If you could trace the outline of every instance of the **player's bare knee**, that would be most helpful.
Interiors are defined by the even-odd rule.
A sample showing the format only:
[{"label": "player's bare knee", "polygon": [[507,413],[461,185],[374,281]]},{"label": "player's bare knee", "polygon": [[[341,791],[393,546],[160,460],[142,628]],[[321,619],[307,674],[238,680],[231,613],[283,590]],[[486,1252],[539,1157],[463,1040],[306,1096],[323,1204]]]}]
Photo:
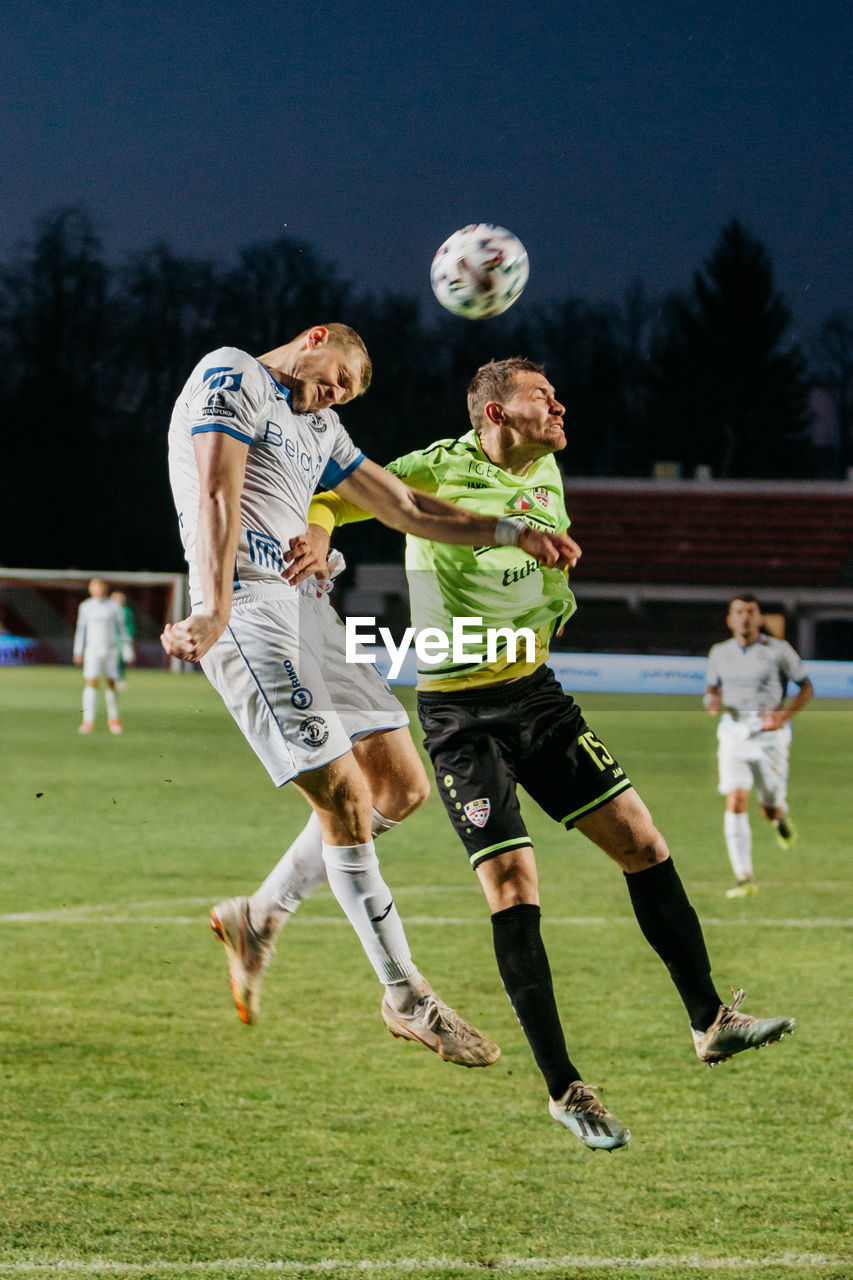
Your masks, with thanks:
[{"label": "player's bare knee", "polygon": [[354,747],[354,755],[370,788],[374,807],[385,817],[394,822],[402,821],[423,804],[428,797],[430,788],[428,777],[407,730],[397,730],[389,733],[370,736]]},{"label": "player's bare knee", "polygon": [[746,790],[738,789],[728,793],[726,800],[726,808],[728,812],[737,813],[746,813],[748,810],[749,794]]},{"label": "player's bare knee", "polygon": [[429,784],[425,775],[421,778],[415,775],[402,778],[390,778],[373,784],[371,790],[373,807],[384,817],[395,823],[402,821],[422,805],[429,796]]},{"label": "player's bare knee", "polygon": [[645,832],[640,836],[627,839],[624,843],[609,851],[612,856],[626,873],[630,873],[640,871],[663,862],[670,856],[667,845],[662,835],[655,828],[649,832]]},{"label": "player's bare knee", "polygon": [[476,871],[492,914],[523,904],[539,905],[538,876],[533,849],[528,846],[484,860],[478,864]]},{"label": "player's bare knee", "polygon": [[423,777],[414,777],[407,779],[407,784],[403,793],[399,798],[398,807],[402,811],[396,821],[408,816],[423,805],[429,796],[430,790],[428,778],[424,772]]}]

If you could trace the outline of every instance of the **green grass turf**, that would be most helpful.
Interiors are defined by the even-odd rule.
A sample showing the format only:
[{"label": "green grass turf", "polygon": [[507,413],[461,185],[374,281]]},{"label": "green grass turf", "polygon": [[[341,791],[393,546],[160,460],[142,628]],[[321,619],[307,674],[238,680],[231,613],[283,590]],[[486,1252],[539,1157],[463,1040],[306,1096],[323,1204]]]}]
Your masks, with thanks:
[{"label": "green grass turf", "polygon": [[635,1136],[623,1152],[592,1153],[548,1119],[543,1086],[497,977],[484,901],[436,797],[379,846],[416,958],[439,992],[502,1044],[503,1059],[487,1071],[465,1071],[387,1035],[379,1017],[380,989],[337,905],[324,890],[287,926],[265,985],[261,1024],[246,1029],[232,1011],[223,952],[205,926],[210,903],[255,888],[308,812],[295,791],[276,791],[203,678],[134,671],[123,700],[124,736],[78,738],[80,672],[46,668],[0,670],[0,861],[0,1276],[87,1276],[413,1276],[426,1280],[479,1274],[672,1280],[688,1277],[849,1278],[849,1057],[850,961],[849,808],[853,704],[815,702],[796,721],[791,797],[801,842],[793,855],[776,849],[769,827],[753,814],[759,897],[732,903],[715,772],[714,725],[693,699],[591,696],[580,699],[593,728],[626,768],[668,839],[706,933],[718,987],[747,986],[747,1011],[796,1014],[800,1028],[794,1038],[709,1071],[694,1056],[685,1019],[665,971],[639,935],[617,867],[575,833],[568,836],[528,807],[540,866],[545,935],[573,1057]]}]

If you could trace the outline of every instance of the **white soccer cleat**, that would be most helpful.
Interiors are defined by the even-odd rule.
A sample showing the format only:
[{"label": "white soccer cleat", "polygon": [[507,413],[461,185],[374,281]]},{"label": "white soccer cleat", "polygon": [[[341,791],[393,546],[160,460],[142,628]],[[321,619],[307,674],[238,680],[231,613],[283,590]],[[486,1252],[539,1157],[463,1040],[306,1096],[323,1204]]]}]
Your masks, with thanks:
[{"label": "white soccer cleat", "polygon": [[591,1087],[578,1080],[572,1083],[561,1099],[549,1099],[549,1112],[554,1120],[568,1129],[592,1150],[613,1150],[626,1145],[631,1139],[630,1130],[605,1108]]},{"label": "white soccer cleat", "polygon": [[776,841],[780,848],[786,851],[790,851],[797,842],[798,834],[789,814],[774,823],[774,832]]},{"label": "white soccer cleat", "polygon": [[741,899],[756,896],[759,891],[757,884],[753,881],[739,881],[736,885],[726,891],[726,897],[730,899]]},{"label": "white soccer cleat", "polygon": [[434,1052],[444,1060],[468,1067],[485,1067],[497,1061],[501,1055],[499,1047],[462,1019],[458,1013],[443,1002],[432,991],[428,991],[417,1003],[412,1011],[405,1013],[397,1012],[385,996],[383,1000],[381,1010],[383,1021],[393,1037],[416,1041]]},{"label": "white soccer cleat", "polygon": [[231,898],[212,908],[210,915],[210,926],[215,935],[223,942],[229,963],[231,992],[240,1018],[247,1025],[256,1024],[263,975],[275,952],[275,943],[272,936],[258,932],[251,922],[248,900],[243,898]]},{"label": "white soccer cleat", "polygon": [[730,1006],[721,1005],[717,1018],[704,1034],[693,1030],[694,1042],[697,1054],[701,1060],[713,1066],[748,1048],[759,1048],[777,1041],[787,1034],[792,1034],[796,1026],[796,1019],[789,1017],[761,1019],[739,1012],[739,1006],[746,996],[746,991],[740,988],[736,993],[732,987],[733,1000]]}]

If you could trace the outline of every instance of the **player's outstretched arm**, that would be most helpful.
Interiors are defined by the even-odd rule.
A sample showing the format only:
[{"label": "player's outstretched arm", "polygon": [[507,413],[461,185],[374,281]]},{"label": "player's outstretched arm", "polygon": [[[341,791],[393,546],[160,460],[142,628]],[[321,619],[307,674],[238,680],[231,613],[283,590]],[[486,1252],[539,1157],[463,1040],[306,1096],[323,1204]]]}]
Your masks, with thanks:
[{"label": "player's outstretched arm", "polygon": [[199,474],[200,497],[196,547],[204,609],[175,624],[168,624],[161,636],[161,644],[170,656],[193,662],[200,660],[224,631],[229,619],[233,594],[233,571],[240,535],[240,504],[248,447],[240,441],[219,432],[210,432],[194,436],[194,445]]},{"label": "player's outstretched arm", "polygon": [[486,546],[514,543],[543,565],[560,568],[574,567],[581,554],[578,544],[566,534],[546,534],[517,521],[517,535],[508,536],[509,522],[501,521],[502,531],[494,517],[471,512],[428,493],[413,489],[387,470],[367,459],[334,490],[348,501],[369,512],[388,526],[429,540],[463,545]]}]

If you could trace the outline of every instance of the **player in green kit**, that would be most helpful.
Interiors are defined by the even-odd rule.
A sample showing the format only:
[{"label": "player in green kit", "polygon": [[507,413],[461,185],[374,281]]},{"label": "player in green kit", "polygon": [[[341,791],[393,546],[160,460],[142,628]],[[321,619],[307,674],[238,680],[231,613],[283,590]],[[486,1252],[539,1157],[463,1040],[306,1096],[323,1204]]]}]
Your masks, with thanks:
[{"label": "player in green kit", "polygon": [[[586,723],[576,702],[563,692],[546,662],[550,640],[576,609],[565,572],[540,568],[515,546],[456,548],[408,537],[406,557],[414,628],[437,628],[449,635],[456,617],[479,617],[507,640],[468,659],[418,664],[419,714],[441,797],[483,888],[491,915],[495,953],[502,981],[548,1087],[550,1115],[592,1148],[614,1149],[628,1143],[630,1130],[603,1106],[568,1055],[542,937],[536,860],[518,803],[518,784],[558,823],[576,828],[608,854],[624,872],[632,906],[643,934],[665,964],[685,1006],[698,1056],[713,1065],[748,1047],[768,1044],[794,1029],[791,1017],[757,1019],[738,1011],[744,992],[724,1006],[713,984],[701,927],[676,871],[664,839],[617,760]],[[442,496],[468,509],[543,530],[565,531],[569,522],[554,454],[565,447],[564,410],[541,367],[521,357],[483,365],[470,384],[467,401],[473,430],[458,440],[443,440],[393,461],[387,468],[414,488]],[[367,515],[332,494],[316,497],[309,511],[309,535],[293,542],[294,562],[309,573],[324,558],[332,527]],[[523,655],[511,645],[508,632],[525,628],[534,634]]]}]

